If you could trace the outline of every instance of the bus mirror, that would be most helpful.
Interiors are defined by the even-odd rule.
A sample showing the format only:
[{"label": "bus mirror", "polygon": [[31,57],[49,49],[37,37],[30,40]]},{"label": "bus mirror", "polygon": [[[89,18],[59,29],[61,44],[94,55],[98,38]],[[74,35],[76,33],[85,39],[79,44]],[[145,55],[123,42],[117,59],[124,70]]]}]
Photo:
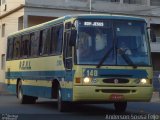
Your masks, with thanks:
[{"label": "bus mirror", "polygon": [[68,69],[72,69],[72,63],[73,65],[72,60],[72,58],[68,58],[67,60],[66,58],[66,68]]},{"label": "bus mirror", "polygon": [[76,31],[75,29],[71,31],[70,42],[70,46],[75,46],[76,42],[77,34],[77,29]]},{"label": "bus mirror", "polygon": [[152,42],[156,42],[156,35],[154,31],[152,30],[150,30],[150,34],[151,40]]}]

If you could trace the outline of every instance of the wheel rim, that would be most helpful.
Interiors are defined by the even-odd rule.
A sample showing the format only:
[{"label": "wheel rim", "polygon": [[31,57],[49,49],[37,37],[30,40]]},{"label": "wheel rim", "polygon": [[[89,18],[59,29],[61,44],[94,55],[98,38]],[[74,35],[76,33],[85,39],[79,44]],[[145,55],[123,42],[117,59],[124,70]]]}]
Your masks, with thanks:
[{"label": "wheel rim", "polygon": [[21,85],[19,85],[18,92],[18,96],[19,100],[22,100],[22,96],[23,97]]},{"label": "wheel rim", "polygon": [[58,90],[58,110],[61,111],[61,103],[62,105],[61,100],[61,92],[62,91]]}]

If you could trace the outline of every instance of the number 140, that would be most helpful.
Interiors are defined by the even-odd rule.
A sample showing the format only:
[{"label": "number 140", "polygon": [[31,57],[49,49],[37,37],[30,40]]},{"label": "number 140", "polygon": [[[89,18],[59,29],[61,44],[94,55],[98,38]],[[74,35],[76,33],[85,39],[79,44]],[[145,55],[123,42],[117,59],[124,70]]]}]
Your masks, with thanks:
[{"label": "number 140", "polygon": [[87,70],[87,76],[98,76],[98,71],[96,70]]}]

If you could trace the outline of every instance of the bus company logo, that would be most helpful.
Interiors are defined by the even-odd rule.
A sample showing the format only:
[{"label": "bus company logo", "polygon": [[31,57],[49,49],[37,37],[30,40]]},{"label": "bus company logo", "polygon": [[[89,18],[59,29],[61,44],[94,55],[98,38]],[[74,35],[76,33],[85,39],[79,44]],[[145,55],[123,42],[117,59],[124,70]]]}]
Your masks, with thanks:
[{"label": "bus company logo", "polygon": [[118,79],[114,79],[114,83],[117,84],[119,83],[119,80]]},{"label": "bus company logo", "polygon": [[20,61],[19,65],[19,69],[24,70],[31,70],[31,62],[29,61]]}]

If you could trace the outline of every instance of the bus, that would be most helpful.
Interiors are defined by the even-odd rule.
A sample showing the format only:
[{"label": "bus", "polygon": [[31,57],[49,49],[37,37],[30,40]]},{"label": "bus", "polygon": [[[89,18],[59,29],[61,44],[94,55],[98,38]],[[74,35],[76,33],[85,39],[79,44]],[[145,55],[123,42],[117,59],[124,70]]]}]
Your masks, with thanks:
[{"label": "bus", "polygon": [[149,45],[150,38],[148,33],[147,24],[145,20],[141,18],[129,16],[112,15],[102,14],[81,14],[77,15],[69,15],[38,25],[13,33],[7,37],[7,42],[6,75],[6,85],[8,90],[16,94],[21,104],[36,103],[37,98],[48,98],[57,100],[58,108],[59,111],[65,111],[69,107],[69,103],[113,103],[115,110],[123,112],[126,110],[128,102],[149,102],[152,96],[153,87],[152,86],[152,82],[153,72],[151,59],[150,44]]}]

